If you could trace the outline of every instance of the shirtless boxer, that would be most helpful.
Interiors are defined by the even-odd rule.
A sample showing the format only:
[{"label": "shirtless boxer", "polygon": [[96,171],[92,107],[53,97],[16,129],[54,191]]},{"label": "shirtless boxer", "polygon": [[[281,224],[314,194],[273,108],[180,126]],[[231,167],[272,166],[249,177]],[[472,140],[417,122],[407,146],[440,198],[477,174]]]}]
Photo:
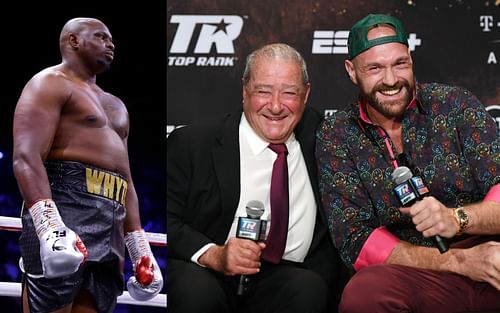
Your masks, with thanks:
[{"label": "shirtless boxer", "polygon": [[24,88],[16,106],[13,124],[14,145],[13,168],[24,203],[22,213],[23,230],[20,240],[21,260],[20,264],[23,271],[23,312],[112,312],[123,289],[123,262],[126,245],[134,267],[134,274],[126,284],[130,295],[139,300],[146,300],[156,296],[163,286],[163,277],[141,226],[137,194],[132,181],[127,148],[129,121],[127,109],[120,99],[102,90],[96,83],[96,75],[110,68],[115,49],[109,29],[99,20],[92,18],[76,18],[68,21],[62,29],[59,40],[62,63],[47,68],[34,75]]}]

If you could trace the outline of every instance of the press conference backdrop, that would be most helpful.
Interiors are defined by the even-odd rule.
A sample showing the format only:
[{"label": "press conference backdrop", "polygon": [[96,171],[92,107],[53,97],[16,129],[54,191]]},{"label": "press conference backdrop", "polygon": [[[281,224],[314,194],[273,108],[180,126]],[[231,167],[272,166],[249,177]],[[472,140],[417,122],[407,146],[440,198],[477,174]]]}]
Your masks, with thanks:
[{"label": "press conference backdrop", "polygon": [[485,1],[475,0],[442,0],[438,1],[406,0],[353,1],[341,0],[269,0],[265,1],[205,0],[168,0],[167,5],[167,136],[174,129],[183,125],[220,118],[242,106],[242,90],[241,79],[246,57],[252,50],[270,42],[284,42],[296,47],[303,55],[308,65],[312,88],[308,104],[327,114],[345,107],[355,100],[358,91],[348,78],[343,65],[347,55],[347,41],[349,30],[353,23],[369,13],[384,13],[398,17],[404,24],[413,58],[416,77],[419,82],[440,82],[458,85],[470,89],[485,105],[500,126],[500,0]]}]

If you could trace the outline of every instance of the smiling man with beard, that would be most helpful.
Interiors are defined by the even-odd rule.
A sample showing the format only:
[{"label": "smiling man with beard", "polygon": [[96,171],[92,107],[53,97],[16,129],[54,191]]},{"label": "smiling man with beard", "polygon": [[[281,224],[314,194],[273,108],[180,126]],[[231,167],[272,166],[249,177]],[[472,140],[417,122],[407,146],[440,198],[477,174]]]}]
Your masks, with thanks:
[{"label": "smiling man with beard", "polygon": [[[399,20],[387,15],[371,14],[357,22],[351,29],[348,41],[349,59],[345,61],[345,68],[352,82],[359,87],[360,98],[346,111],[340,111],[326,119],[318,129],[316,152],[319,168],[320,190],[331,234],[345,264],[357,272],[343,291],[339,312],[431,312],[498,311],[500,307],[500,146],[499,132],[493,120],[479,100],[466,89],[437,83],[423,84],[416,82],[406,34]],[[430,195],[403,208],[394,190],[397,184],[391,178],[396,168],[406,166],[406,179],[418,176],[430,191]],[[449,243],[449,251],[440,253],[433,240],[438,234]]]}]

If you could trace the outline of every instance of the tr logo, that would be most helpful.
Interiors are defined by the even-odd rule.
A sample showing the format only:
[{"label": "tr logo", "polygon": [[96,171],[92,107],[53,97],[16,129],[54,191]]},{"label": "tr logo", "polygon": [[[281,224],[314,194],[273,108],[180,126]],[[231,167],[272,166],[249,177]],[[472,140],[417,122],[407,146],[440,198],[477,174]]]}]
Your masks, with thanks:
[{"label": "tr logo", "polygon": [[245,220],[241,222],[242,224],[242,229],[248,231],[255,231],[256,229],[257,223],[254,221]]},{"label": "tr logo", "polygon": [[[209,54],[214,45],[218,54],[234,54],[235,51],[233,42],[240,34],[243,24],[243,20],[240,16],[234,15],[172,15],[169,23],[179,24],[170,49],[170,53],[178,53],[182,54],[187,53],[192,40],[195,39],[194,54]],[[202,25],[201,26],[197,39],[194,35],[198,25]]]}]

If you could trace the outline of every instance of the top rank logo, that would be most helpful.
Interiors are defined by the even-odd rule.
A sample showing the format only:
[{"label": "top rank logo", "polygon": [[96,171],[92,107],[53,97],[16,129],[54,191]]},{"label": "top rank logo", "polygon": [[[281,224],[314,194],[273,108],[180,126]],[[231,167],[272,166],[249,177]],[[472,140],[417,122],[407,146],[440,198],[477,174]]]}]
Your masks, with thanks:
[{"label": "top rank logo", "polygon": [[[208,56],[212,51],[218,54],[234,54],[235,51],[233,41],[240,35],[243,25],[243,21],[242,17],[235,15],[171,15],[170,24],[178,24],[176,32],[169,51],[170,54],[183,54],[183,56],[168,56],[168,66],[187,66],[191,65],[200,66],[233,66],[236,56]],[[207,54],[207,56],[199,56],[204,54]],[[190,47],[192,55],[190,55]]]}]

